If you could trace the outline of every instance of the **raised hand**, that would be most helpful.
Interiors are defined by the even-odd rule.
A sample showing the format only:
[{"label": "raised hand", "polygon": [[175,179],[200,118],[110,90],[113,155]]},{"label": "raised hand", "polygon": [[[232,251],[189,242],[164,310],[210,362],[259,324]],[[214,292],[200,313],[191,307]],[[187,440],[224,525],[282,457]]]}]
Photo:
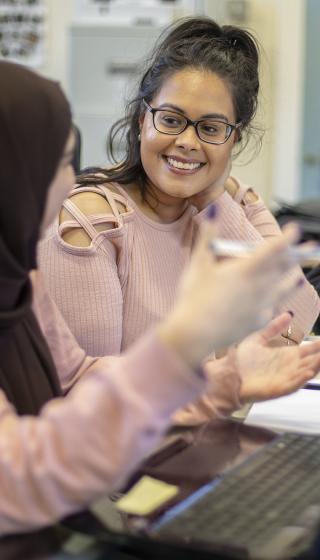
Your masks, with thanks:
[{"label": "raised hand", "polygon": [[231,180],[228,179],[231,171],[232,164],[230,159],[227,163],[223,173],[214,183],[204,190],[189,198],[189,203],[196,207],[200,211],[207,207],[219,197],[227,188],[231,183]]},{"label": "raised hand", "polygon": [[282,396],[297,390],[307,382],[310,378],[314,377],[320,368],[320,341],[300,346],[268,347],[269,342],[287,328],[290,323],[291,317],[289,313],[283,313],[273,320],[263,329],[249,336],[235,349],[229,351],[228,359],[232,362],[241,380],[240,399],[242,403],[265,400]]},{"label": "raised hand", "polygon": [[191,367],[197,367],[201,361],[213,351],[227,347],[245,337],[251,332],[261,328],[274,316],[274,311],[280,302],[298,287],[295,281],[283,281],[284,274],[297,264],[287,251],[288,246],[297,241],[299,234],[296,226],[287,226],[282,236],[264,244],[248,258],[227,260],[218,263],[208,243],[218,235],[218,225],[215,220],[208,220],[201,226],[198,242],[189,266],[183,275],[174,310],[159,328],[159,334],[165,342],[172,346]]}]

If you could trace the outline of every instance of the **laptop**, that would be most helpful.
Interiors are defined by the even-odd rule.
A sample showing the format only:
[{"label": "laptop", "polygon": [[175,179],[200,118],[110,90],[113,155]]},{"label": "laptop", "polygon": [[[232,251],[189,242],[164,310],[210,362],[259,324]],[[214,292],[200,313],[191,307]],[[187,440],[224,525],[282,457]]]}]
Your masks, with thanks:
[{"label": "laptop", "polygon": [[198,428],[182,429],[170,436],[184,440],[187,444],[174,444],[174,438],[169,444],[169,450],[163,447],[146,461],[129,483],[133,484],[143,474],[179,486],[179,495],[147,516],[119,514],[122,523],[114,528],[105,515],[103,500],[93,505],[91,511],[101,524],[99,539],[115,543],[127,549],[136,551],[138,558],[161,558],[226,559],[281,560],[287,558],[320,558],[320,547],[318,541],[318,532],[320,520],[320,436],[293,433],[279,434],[264,429],[252,427],[230,420],[209,423]]}]

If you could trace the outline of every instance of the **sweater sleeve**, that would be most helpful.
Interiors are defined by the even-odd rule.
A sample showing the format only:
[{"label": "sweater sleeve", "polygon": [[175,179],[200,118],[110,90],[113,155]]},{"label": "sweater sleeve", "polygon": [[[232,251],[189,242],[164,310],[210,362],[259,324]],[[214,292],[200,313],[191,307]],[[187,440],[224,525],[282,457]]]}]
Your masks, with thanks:
[{"label": "sweater sleeve", "polygon": [[[233,177],[233,180],[238,188],[234,197],[234,201],[241,205],[248,220],[261,235],[264,239],[271,238],[280,235],[281,230],[276,220],[259,195],[249,186],[239,181]],[[248,191],[254,192],[258,200],[249,203],[245,201],[245,196]]]},{"label": "sweater sleeve", "polygon": [[173,418],[174,425],[196,425],[214,419],[222,419],[227,417],[233,412],[242,406],[240,399],[241,380],[235,368],[226,357],[218,359],[210,359],[203,365],[209,382],[207,391],[195,403],[191,403],[176,412]]},{"label": "sweater sleeve", "polygon": [[98,234],[89,247],[74,247],[64,242],[54,227],[44,240],[40,242],[38,251],[39,263],[47,288],[81,347],[92,356],[99,356],[109,354],[115,355],[120,353],[122,340],[123,300],[122,286],[125,280],[125,269],[127,263],[123,263],[121,259],[126,259],[128,252],[123,250],[123,246],[127,241],[127,229],[123,225],[116,230],[109,230]]},{"label": "sweater sleeve", "polygon": [[[44,406],[38,417],[19,417],[0,390],[0,483],[1,489],[0,516],[0,535],[12,533],[49,525],[68,514],[81,509],[98,497],[120,488],[126,478],[143,458],[153,449],[169,425],[170,417],[177,408],[198,397],[205,386],[205,381],[192,372],[170,351],[160,342],[155,333],[148,334],[128,352],[121,357],[93,359],[86,357],[84,353],[68,335],[68,330],[62,319],[47,339],[49,348],[54,347],[53,356],[60,374],[62,368],[64,379],[71,378],[74,372],[82,368],[82,378],[65,398],[55,399]],[[55,316],[51,314],[50,307],[42,300],[35,308],[36,314],[42,308],[41,325],[46,315],[46,324],[55,323]],[[58,345],[65,346],[69,354],[69,361],[59,364]]]},{"label": "sweater sleeve", "polygon": [[[281,235],[281,231],[276,221],[260,197],[254,202],[242,206],[241,202],[245,193],[250,188],[239,182],[239,192],[234,200],[226,191],[217,199],[216,203],[220,229],[219,234],[222,238],[249,241],[262,242],[266,239]],[[301,280],[301,286],[279,306],[278,313],[291,310],[294,315],[291,325],[290,338],[299,343],[310,331],[320,312],[320,300],[315,290],[306,279],[301,268],[297,266],[284,279],[290,282],[295,279],[297,283]],[[206,210],[205,209],[194,217],[198,225],[204,219]]]},{"label": "sweater sleeve", "polygon": [[[229,239],[246,241],[259,242],[263,242],[263,236],[256,227],[254,223],[251,223],[242,206],[232,199],[228,192],[224,191],[215,201],[215,205],[217,210],[217,217],[219,225],[219,236],[225,239]],[[193,217],[197,227],[206,218],[206,208]],[[275,231],[274,235],[280,235],[280,230],[278,227]]]}]

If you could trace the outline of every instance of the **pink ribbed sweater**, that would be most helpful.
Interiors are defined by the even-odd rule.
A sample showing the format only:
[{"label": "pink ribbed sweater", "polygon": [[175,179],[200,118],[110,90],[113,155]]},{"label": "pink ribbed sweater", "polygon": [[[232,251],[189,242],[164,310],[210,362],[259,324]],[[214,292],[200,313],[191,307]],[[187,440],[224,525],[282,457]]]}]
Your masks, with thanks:
[{"label": "pink ribbed sweater", "polygon": [[[72,202],[73,193],[89,189],[83,188],[72,192],[65,206],[74,216],[74,220],[61,224],[55,223],[39,248],[39,262],[49,291],[81,346],[91,355],[118,354],[127,348],[171,309],[174,301],[177,284],[190,255],[199,223],[205,215],[205,210],[199,213],[190,205],[178,220],[169,224],[157,223],[144,215],[129,196],[129,191],[118,187],[119,196],[103,186],[92,189],[106,197],[113,208],[113,215],[99,215],[85,216]],[[216,200],[218,211],[221,238],[260,241],[280,234],[280,229],[261,199],[244,207],[240,203],[249,187],[238,183],[239,187],[236,199],[232,199],[226,191]],[[293,310],[292,332],[293,336],[299,332],[300,336],[309,332],[319,312],[319,298],[311,285],[306,280],[303,287],[283,303],[281,310]],[[64,229],[83,226],[92,239],[90,247],[80,248],[69,245],[62,240]],[[114,221],[114,228],[98,233],[93,226],[107,221]],[[120,216],[114,198],[126,203],[126,211]],[[300,268],[290,274],[302,275]]]}]

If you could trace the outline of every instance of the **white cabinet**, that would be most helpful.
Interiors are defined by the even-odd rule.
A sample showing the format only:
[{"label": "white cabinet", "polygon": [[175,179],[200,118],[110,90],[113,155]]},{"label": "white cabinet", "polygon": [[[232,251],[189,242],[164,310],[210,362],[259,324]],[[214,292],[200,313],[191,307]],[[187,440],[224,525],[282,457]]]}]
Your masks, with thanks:
[{"label": "white cabinet", "polygon": [[106,165],[106,142],[108,130],[116,119],[122,116],[126,97],[131,97],[140,74],[141,65],[152,47],[156,38],[161,33],[161,28],[154,26],[118,26],[77,23],[70,28],[70,75],[71,99],[74,115],[74,120],[81,130],[83,146],[82,153],[82,166],[101,165]]}]

